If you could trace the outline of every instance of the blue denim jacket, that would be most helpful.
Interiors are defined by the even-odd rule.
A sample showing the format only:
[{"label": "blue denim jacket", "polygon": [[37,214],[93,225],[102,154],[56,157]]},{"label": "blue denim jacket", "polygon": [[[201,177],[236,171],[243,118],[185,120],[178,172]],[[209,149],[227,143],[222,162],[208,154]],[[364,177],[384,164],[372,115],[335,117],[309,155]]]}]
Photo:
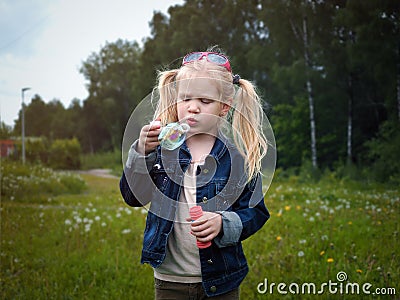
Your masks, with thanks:
[{"label": "blue denim jacket", "polygon": [[[235,147],[225,138],[221,136],[216,141],[210,153],[206,158],[204,165],[199,167],[197,177],[196,202],[206,211],[219,212],[222,216],[222,231],[209,248],[199,249],[200,256],[203,288],[208,296],[214,296],[224,294],[238,287],[248,272],[248,267],[242,247],[241,242],[260,229],[270,216],[263,200],[261,177],[258,176],[249,182],[243,168],[244,160]],[[121,193],[126,203],[131,206],[144,206],[150,202],[150,209],[147,216],[144,234],[141,263],[148,263],[155,268],[161,265],[166,255],[166,247],[169,235],[173,228],[175,212],[182,186],[183,176],[191,161],[191,154],[184,143],[180,148],[172,151],[164,150],[159,147],[153,152],[146,156],[142,156],[135,151],[135,145],[132,146],[120,182]]]}]

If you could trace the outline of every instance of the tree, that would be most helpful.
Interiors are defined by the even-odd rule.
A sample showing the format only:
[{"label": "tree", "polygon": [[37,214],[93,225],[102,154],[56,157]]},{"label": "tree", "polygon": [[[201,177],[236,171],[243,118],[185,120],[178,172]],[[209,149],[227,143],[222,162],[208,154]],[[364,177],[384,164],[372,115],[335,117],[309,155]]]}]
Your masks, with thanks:
[{"label": "tree", "polygon": [[141,75],[139,67],[140,48],[136,42],[118,40],[113,43],[108,43],[101,49],[99,53],[92,53],[89,57],[83,64],[80,70],[88,81],[89,98],[84,101],[83,112],[85,119],[85,125],[83,129],[87,138],[88,145],[84,145],[85,150],[95,151],[100,150],[109,150],[120,146],[122,139],[122,134],[126,123],[129,117],[130,112],[143,97],[143,89],[141,85]]},{"label": "tree", "polygon": [[1,140],[10,138],[12,135],[12,127],[7,125],[2,121],[1,120],[0,127],[0,138]]}]

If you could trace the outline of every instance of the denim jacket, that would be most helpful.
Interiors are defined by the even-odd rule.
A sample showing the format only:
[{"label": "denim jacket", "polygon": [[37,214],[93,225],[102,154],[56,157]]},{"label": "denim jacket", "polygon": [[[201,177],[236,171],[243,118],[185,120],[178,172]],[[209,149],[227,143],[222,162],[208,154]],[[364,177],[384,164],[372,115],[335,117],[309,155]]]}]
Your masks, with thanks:
[{"label": "denim jacket", "polygon": [[[235,147],[225,137],[221,136],[215,142],[210,154],[206,157],[204,165],[200,166],[197,171],[197,178],[196,201],[206,211],[219,212],[222,216],[222,230],[218,237],[214,238],[211,246],[204,249],[199,249],[203,288],[208,296],[214,296],[224,294],[238,287],[248,272],[248,267],[241,243],[245,239],[260,229],[270,216],[263,200],[261,179],[259,175],[249,182],[243,168],[244,160]],[[125,168],[120,181],[121,193],[126,203],[131,206],[144,206],[150,202],[150,207],[146,221],[146,227],[144,233],[141,263],[148,263],[155,268],[161,265],[166,255],[166,248],[168,237],[174,226],[174,217],[182,186],[183,176],[191,161],[191,155],[185,143],[180,148],[170,151],[158,148],[147,156],[140,155],[135,150],[135,144],[131,146]]]}]

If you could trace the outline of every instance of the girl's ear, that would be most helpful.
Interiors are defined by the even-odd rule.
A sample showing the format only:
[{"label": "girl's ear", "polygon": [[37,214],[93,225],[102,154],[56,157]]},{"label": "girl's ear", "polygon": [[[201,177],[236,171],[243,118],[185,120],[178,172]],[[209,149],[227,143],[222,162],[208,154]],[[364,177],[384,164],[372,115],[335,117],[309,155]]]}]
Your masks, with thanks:
[{"label": "girl's ear", "polygon": [[230,99],[226,102],[221,103],[221,107],[220,116],[225,116],[229,111],[231,107],[232,103],[232,99]]}]

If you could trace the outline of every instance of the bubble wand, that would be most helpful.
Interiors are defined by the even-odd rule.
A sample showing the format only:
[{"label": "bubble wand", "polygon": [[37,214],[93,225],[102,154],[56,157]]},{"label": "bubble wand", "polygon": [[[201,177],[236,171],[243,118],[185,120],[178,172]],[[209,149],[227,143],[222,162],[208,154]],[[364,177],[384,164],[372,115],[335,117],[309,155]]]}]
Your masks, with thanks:
[{"label": "bubble wand", "polygon": [[[190,130],[190,126],[188,124],[184,123],[181,124],[177,122],[173,122],[175,123],[170,123],[163,127],[158,137],[161,147],[168,150],[174,150],[181,146],[185,140],[186,136],[186,133]],[[152,125],[160,125],[160,121],[157,120],[150,123]]]}]

